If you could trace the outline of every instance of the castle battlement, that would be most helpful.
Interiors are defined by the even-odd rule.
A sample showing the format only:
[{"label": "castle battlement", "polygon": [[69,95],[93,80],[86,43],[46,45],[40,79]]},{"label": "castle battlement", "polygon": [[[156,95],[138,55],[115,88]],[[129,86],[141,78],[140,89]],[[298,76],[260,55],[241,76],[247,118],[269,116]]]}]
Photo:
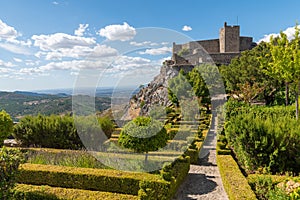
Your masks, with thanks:
[{"label": "castle battlement", "polygon": [[182,59],[174,60],[179,57],[183,57],[189,64],[196,65],[202,63],[213,62],[218,65],[225,64],[230,64],[231,59],[239,55],[243,51],[251,49],[257,44],[253,42],[253,38],[251,37],[240,36],[240,26],[236,25],[232,26],[228,26],[226,22],[225,22],[223,27],[219,30],[219,38],[217,39],[193,41],[183,44],[179,44],[173,43],[173,54],[172,59],[175,63],[173,64],[182,62]]}]

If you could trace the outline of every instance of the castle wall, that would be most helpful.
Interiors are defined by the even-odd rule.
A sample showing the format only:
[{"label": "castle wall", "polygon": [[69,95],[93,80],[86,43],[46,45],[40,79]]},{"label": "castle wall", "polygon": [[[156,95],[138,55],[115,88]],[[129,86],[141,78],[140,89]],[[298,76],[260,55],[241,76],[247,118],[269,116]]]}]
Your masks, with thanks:
[{"label": "castle wall", "polygon": [[209,40],[197,41],[197,43],[201,45],[208,53],[215,53],[220,52],[220,46],[219,39],[215,39],[213,40]]},{"label": "castle wall", "polygon": [[238,26],[227,26],[227,24],[225,23],[223,28],[220,29],[219,37],[220,43],[220,53],[233,52],[239,52],[240,48],[240,27]]},{"label": "castle wall", "polygon": [[253,41],[253,38],[251,37],[240,37],[240,51],[243,51],[251,49]]},{"label": "castle wall", "polygon": [[214,63],[218,65],[221,64],[227,65],[230,64],[231,60],[236,57],[240,55],[240,53],[218,53],[216,54],[210,54],[211,58],[213,59]]},{"label": "castle wall", "polygon": [[189,62],[189,63],[193,65],[197,65],[200,63],[214,62],[217,64],[230,64],[231,59],[239,55],[243,51],[253,48],[254,43],[252,37],[240,37],[240,26],[227,26],[227,23],[225,21],[224,27],[220,29],[219,35],[219,39],[196,41],[189,42],[185,44],[177,44],[173,43],[173,53],[179,53],[181,49],[186,49],[189,51],[185,54],[181,56]]}]

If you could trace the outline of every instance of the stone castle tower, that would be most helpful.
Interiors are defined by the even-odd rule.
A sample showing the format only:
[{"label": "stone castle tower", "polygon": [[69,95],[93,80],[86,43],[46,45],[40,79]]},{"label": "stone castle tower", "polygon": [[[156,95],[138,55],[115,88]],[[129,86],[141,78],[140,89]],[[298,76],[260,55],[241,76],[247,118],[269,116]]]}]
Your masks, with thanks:
[{"label": "stone castle tower", "polygon": [[[251,37],[240,36],[240,26],[236,25],[232,26],[228,26],[225,21],[224,27],[220,28],[219,35],[218,39],[203,40],[197,41],[193,41],[183,44],[179,44],[173,43],[173,52],[172,60],[168,62],[174,65],[186,65],[190,64],[193,65],[197,65],[202,63],[213,62],[218,65],[222,65],[223,64],[228,65],[234,57],[239,56],[241,52],[247,50],[251,49],[256,46],[256,44]],[[180,55],[184,58],[179,59]],[[183,49],[185,53],[182,56]]]},{"label": "stone castle tower", "polygon": [[220,49],[220,53],[228,53],[239,52],[240,50],[240,26],[227,26],[227,23],[225,22],[223,27],[220,30],[219,37]]}]

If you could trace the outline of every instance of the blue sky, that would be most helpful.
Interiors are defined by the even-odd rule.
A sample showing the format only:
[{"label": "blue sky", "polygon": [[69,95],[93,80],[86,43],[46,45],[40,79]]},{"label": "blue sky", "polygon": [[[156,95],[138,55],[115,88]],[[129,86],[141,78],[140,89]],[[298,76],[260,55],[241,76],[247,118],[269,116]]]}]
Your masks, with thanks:
[{"label": "blue sky", "polygon": [[[171,45],[174,40],[179,43],[184,41],[217,38],[219,30],[226,20],[229,25],[234,25],[238,23],[241,27],[241,35],[253,37],[256,42],[270,34],[277,33],[281,30],[289,32],[300,17],[300,1],[295,1],[254,0],[250,1],[232,0],[211,0],[207,1],[199,0],[175,1],[152,0],[148,1],[144,0],[67,0],[0,0],[0,90],[38,90],[60,88],[71,88],[79,82],[81,86],[113,86],[117,84],[126,85],[147,83],[159,72],[160,64],[164,59],[170,56]],[[112,65],[106,64],[114,60]],[[122,54],[129,51],[132,53]]]}]

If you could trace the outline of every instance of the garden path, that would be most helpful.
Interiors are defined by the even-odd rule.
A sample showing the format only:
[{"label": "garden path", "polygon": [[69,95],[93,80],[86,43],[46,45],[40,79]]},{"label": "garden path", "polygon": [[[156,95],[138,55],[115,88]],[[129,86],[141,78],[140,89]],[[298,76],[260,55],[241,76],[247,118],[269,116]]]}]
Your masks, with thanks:
[{"label": "garden path", "polygon": [[201,200],[228,200],[228,197],[224,189],[218,167],[216,161],[216,151],[217,135],[216,131],[217,125],[217,119],[216,115],[213,115],[211,126],[202,148],[200,152],[198,164],[190,166],[190,170],[185,180],[178,190],[173,200],[190,200],[194,199]]}]

